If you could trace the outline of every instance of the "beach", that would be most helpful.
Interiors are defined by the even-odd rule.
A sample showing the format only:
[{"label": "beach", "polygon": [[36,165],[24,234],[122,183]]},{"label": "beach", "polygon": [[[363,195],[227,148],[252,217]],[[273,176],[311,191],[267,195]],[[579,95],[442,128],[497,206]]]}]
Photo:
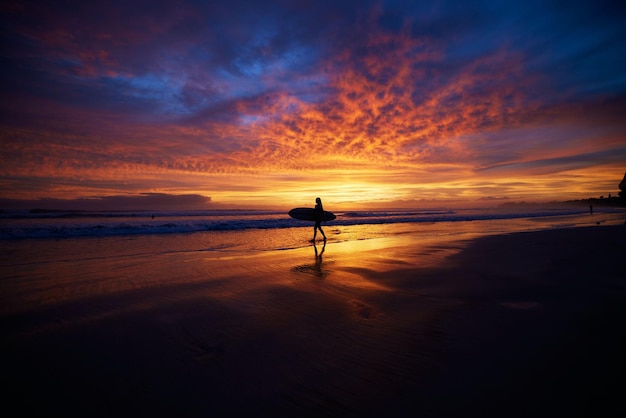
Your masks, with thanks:
[{"label": "beach", "polygon": [[[26,414],[74,416],[288,417],[519,416],[623,416],[626,363],[626,226],[614,222],[587,226],[492,234],[470,233],[428,237],[409,231],[375,238],[338,240],[330,231],[328,243],[262,251],[237,249],[202,251],[186,247],[189,237],[181,235],[3,241],[0,317],[5,408]],[[280,233],[306,237],[311,231],[296,228]],[[269,239],[265,231],[245,232],[258,240]],[[189,234],[196,240],[214,241],[216,235]]]}]

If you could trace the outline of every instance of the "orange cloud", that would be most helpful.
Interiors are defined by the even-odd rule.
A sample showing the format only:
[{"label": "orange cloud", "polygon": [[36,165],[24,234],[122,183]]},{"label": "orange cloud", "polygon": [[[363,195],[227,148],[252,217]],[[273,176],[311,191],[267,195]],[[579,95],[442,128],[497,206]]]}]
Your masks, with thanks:
[{"label": "orange cloud", "polygon": [[343,51],[323,66],[329,82],[325,99],[322,103],[307,103],[287,94],[273,96],[272,101],[264,106],[263,113],[270,115],[269,120],[253,125],[260,140],[257,151],[262,166],[286,169],[334,167],[338,164],[363,164],[378,168],[382,165],[413,167],[428,163],[452,163],[465,164],[465,160],[471,153],[471,144],[456,140],[461,136],[515,126],[517,113],[527,111],[528,103],[519,87],[513,84],[515,77],[525,83],[523,71],[515,66],[518,59],[502,52],[494,56],[489,56],[453,72],[438,69],[443,65],[443,53],[428,46],[428,41],[379,33],[366,40],[362,51]]},{"label": "orange cloud", "polygon": [[[414,37],[406,30],[394,33],[371,25],[360,40],[343,44],[315,65],[312,73],[288,76],[284,69],[254,80],[268,84],[255,93],[237,94],[212,102],[206,96],[233,87],[207,83],[196,73],[198,80],[169,80],[191,90],[187,102],[204,104],[183,117],[169,113],[148,100],[131,106],[122,95],[94,110],[87,95],[78,93],[75,103],[63,105],[53,100],[16,99],[25,123],[2,127],[0,189],[3,195],[45,193],[66,197],[81,195],[117,195],[121,191],[205,194],[217,201],[308,201],[312,195],[325,195],[337,202],[365,204],[369,201],[501,197],[550,196],[564,188],[577,197],[594,190],[585,175],[604,187],[610,176],[622,177],[619,156],[624,155],[623,123],[612,117],[622,105],[613,103],[591,115],[589,103],[579,108],[538,101],[535,93],[540,77],[527,69],[526,57],[505,47],[469,58],[453,56],[441,43],[429,37]],[[52,48],[51,59],[73,58],[78,63],[73,72],[107,92],[108,83],[131,83],[133,71],[121,63],[125,48],[107,32],[113,29],[100,27],[85,45],[77,42],[76,35],[61,30],[45,32],[40,42]],[[141,43],[143,35],[129,28],[129,42]],[[163,30],[150,22],[144,22],[151,37]],[[606,124],[602,130],[587,122],[590,117]],[[28,179],[29,187],[15,187],[18,178]],[[139,113],[134,107],[149,103],[152,107]],[[604,169],[591,168],[600,160]]]}]

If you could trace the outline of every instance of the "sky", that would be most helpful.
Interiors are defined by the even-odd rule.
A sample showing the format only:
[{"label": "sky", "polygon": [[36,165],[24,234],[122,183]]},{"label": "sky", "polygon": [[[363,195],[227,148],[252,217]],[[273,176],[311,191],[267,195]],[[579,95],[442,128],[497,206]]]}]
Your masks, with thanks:
[{"label": "sky", "polygon": [[367,0],[209,1],[5,1],[0,6],[0,82],[0,202],[14,201],[82,205],[139,203],[191,208],[312,206],[319,195],[327,208],[432,207],[495,205],[505,202],[570,200],[616,194],[626,166],[626,4],[613,1],[371,1]]}]

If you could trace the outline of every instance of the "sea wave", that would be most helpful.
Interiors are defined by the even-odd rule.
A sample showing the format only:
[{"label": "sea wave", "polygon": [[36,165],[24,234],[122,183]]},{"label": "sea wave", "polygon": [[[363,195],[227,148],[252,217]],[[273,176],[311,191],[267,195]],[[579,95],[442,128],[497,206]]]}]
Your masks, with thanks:
[{"label": "sea wave", "polygon": [[410,217],[424,216],[443,215],[447,215],[454,214],[456,211],[448,210],[431,210],[427,211],[382,211],[366,212],[362,211],[352,212],[347,212],[343,213],[343,217],[354,218],[390,218],[412,216]]},{"label": "sea wave", "polygon": [[[180,212],[172,212],[154,217],[143,212],[123,213],[93,213],[71,216],[58,216],[48,217],[33,213],[31,218],[22,216],[0,221],[0,239],[49,238],[116,236],[125,235],[188,233],[212,231],[233,231],[253,229],[271,229],[307,227],[313,224],[293,219],[281,212],[259,212],[215,211],[198,213]],[[326,225],[343,226],[374,224],[455,222],[562,216],[582,214],[586,211],[579,209],[560,209],[558,210],[508,211],[457,210],[453,211],[425,211],[337,212],[337,219]]]}]

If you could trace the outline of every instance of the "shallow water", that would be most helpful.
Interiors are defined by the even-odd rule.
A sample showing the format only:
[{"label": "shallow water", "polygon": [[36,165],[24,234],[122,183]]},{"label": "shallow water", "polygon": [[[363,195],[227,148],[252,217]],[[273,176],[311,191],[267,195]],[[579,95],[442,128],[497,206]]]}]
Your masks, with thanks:
[{"label": "shallow water", "polygon": [[[26,307],[30,304],[48,304],[111,292],[119,292],[176,283],[207,281],[228,276],[260,275],[259,271],[265,269],[273,276],[278,272],[288,273],[295,271],[328,276],[329,267],[342,268],[336,261],[352,259],[352,264],[363,264],[373,268],[373,260],[379,263],[394,263],[394,251],[399,254],[396,259],[411,259],[415,266],[435,266],[462,246],[454,244],[483,235],[600,224],[604,225],[621,223],[624,215],[620,213],[601,213],[593,215],[583,214],[542,217],[464,221],[342,225],[329,224],[324,227],[328,239],[326,244],[319,240],[314,248],[311,244],[312,227],[302,227],[178,233],[29,239],[0,239],[0,284],[2,308],[5,312]],[[271,255],[283,251],[285,257],[274,257],[272,263],[284,263],[279,266],[265,264],[264,254]],[[358,260],[365,253],[370,260]]]}]

